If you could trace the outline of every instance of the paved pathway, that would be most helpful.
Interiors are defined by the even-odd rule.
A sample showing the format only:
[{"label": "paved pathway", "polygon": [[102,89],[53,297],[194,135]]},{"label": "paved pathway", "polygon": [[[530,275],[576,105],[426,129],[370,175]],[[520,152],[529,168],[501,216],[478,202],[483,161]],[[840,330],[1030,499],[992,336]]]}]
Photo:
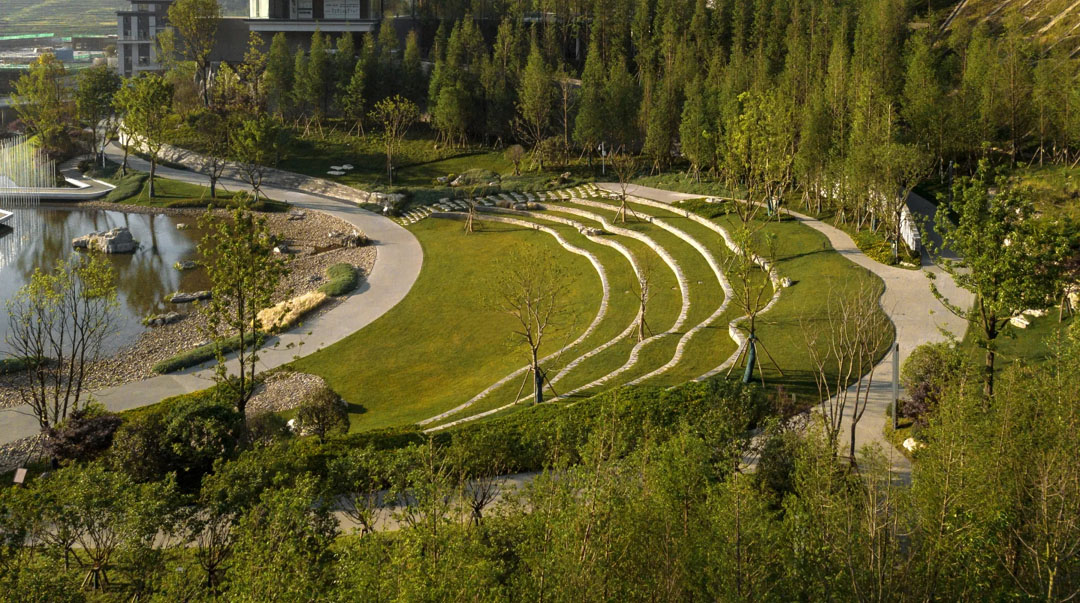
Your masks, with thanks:
[{"label": "paved pathway", "polygon": [[[825,235],[834,249],[843,256],[879,276],[886,286],[880,304],[895,325],[901,364],[916,346],[926,343],[946,340],[945,331],[961,338],[966,327],[965,321],[950,313],[930,292],[927,272],[935,274],[938,287],[953,303],[963,306],[971,304],[972,295],[958,287],[940,268],[932,263],[924,251],[923,270],[910,270],[884,265],[864,255],[845,232],[820,220],[791,211],[794,218]],[[911,465],[884,438],[883,429],[888,419],[886,412],[892,401],[891,387],[892,359],[891,353],[876,366],[867,410],[856,427],[856,447],[861,448],[864,444],[878,443],[893,460],[894,467],[901,472],[909,471]],[[699,198],[703,195],[690,195],[635,185],[628,188],[628,194],[667,203]],[[913,194],[908,204],[914,212],[932,218],[934,206]],[[849,403],[841,433],[841,442],[848,441],[852,409]],[[618,183],[598,183],[599,187],[616,192],[620,191]]]},{"label": "paved pathway", "polygon": [[[271,198],[288,201],[299,208],[321,211],[349,222],[369,237],[377,249],[377,260],[371,273],[361,284],[360,288],[337,306],[315,319],[305,321],[300,333],[286,333],[269,340],[267,349],[260,353],[260,367],[265,370],[284,364],[336,342],[379,318],[404,298],[419,275],[423,254],[420,244],[411,233],[389,219],[364,210],[350,203],[327,197],[277,187],[268,182],[261,190]],[[93,395],[109,409],[119,411],[152,404],[166,397],[204,389],[212,384],[213,370],[193,370],[94,391]],[[36,420],[22,407],[0,412],[0,445],[39,432]],[[207,185],[207,178],[202,174],[159,166],[156,173],[163,177],[203,185]],[[235,180],[224,180],[219,183],[230,190],[247,190],[247,186]],[[129,165],[139,170],[149,170],[149,164],[135,157],[129,157]],[[122,151],[112,145],[108,151],[112,160],[121,161]]]}]

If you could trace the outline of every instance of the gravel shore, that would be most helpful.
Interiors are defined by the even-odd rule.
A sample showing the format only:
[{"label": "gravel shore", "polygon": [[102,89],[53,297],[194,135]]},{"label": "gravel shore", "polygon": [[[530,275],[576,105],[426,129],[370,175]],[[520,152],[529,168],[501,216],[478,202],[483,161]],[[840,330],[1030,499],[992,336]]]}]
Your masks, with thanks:
[{"label": "gravel shore", "polygon": [[[336,244],[330,233],[352,233],[354,228],[346,222],[317,211],[306,211],[301,220],[286,213],[265,213],[268,229],[288,246],[289,273],[276,290],[273,301],[279,302],[318,288],[324,283],[327,268],[338,263],[348,263],[358,268],[363,278],[369,275],[376,259],[376,250],[372,246],[346,248]],[[137,340],[114,355],[98,362],[89,386],[93,388],[114,386],[155,376],[151,369],[154,364],[207,341],[207,322],[196,306],[187,312],[183,319],[173,324],[146,329]],[[140,213],[168,214],[194,225],[206,209],[167,209],[93,202],[83,203],[81,207]],[[18,376],[0,376],[0,408],[20,404],[13,386]],[[332,299],[312,315],[317,316],[333,307],[338,302]],[[215,210],[218,214],[227,215],[229,211]]]}]

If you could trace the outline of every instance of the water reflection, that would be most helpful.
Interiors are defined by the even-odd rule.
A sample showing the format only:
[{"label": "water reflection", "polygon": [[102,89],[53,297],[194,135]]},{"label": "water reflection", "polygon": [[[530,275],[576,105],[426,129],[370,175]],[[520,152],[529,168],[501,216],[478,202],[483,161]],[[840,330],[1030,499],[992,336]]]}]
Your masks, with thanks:
[{"label": "water reflection", "polygon": [[166,302],[165,297],[175,291],[190,291],[209,288],[205,273],[202,269],[183,272],[175,270],[173,266],[177,261],[200,260],[196,247],[200,234],[197,229],[177,230],[176,225],[180,221],[193,225],[196,220],[151,214],[131,214],[113,211],[76,209],[44,205],[37,208],[15,208],[8,228],[0,227],[0,317],[0,352],[5,351],[8,328],[5,305],[28,280],[36,268],[48,268],[71,253],[71,240],[76,237],[126,225],[140,245],[134,254],[109,256],[118,277],[119,314],[117,327],[109,347],[115,349],[132,342],[144,328],[140,322],[146,315],[178,309],[175,305]]}]

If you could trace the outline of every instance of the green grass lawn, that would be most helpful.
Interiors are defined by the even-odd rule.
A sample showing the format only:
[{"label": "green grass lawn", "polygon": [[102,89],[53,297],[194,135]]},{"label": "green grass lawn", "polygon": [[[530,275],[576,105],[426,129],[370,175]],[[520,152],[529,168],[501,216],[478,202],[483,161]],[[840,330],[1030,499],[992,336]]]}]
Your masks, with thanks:
[{"label": "green grass lawn", "polygon": [[[1065,316],[1059,324],[1057,309],[1051,309],[1045,317],[1028,317],[1032,324],[1023,329],[1008,324],[996,340],[997,351],[996,368],[1001,371],[1012,364],[1019,362],[1031,364],[1043,362],[1051,356],[1052,347],[1060,337],[1065,337],[1069,326],[1076,317]],[[976,366],[983,366],[985,359],[985,350],[977,344],[975,335],[969,330],[960,344],[967,350],[971,362]]]},{"label": "green grass lawn", "polygon": [[[118,172],[104,179],[117,187],[104,198],[105,202],[120,203],[148,207],[177,208],[204,208],[210,205],[217,207],[233,207],[241,193],[225,191],[219,185],[216,198],[211,197],[209,187],[156,176],[154,180],[155,192],[153,199],[149,193],[149,174],[128,169],[128,176],[120,177]],[[266,199],[262,199],[251,207],[259,211],[284,211],[288,209],[288,204]]]},{"label": "green grass lawn", "polygon": [[[636,277],[628,260],[615,250],[591,241],[571,227],[537,218],[529,221],[547,226],[559,232],[569,243],[596,255],[603,265],[607,274],[611,291],[607,313],[594,332],[584,340],[546,363],[545,368],[556,383],[556,392],[567,392],[611,371],[621,365],[629,354],[629,346],[616,346],[579,364],[572,370],[563,374],[564,368],[577,358],[616,337],[634,322],[638,309]],[[461,412],[447,417],[443,422],[448,422],[473,414],[504,406],[516,400],[523,378],[518,376]],[[648,309],[648,320],[673,322],[676,312],[674,306],[677,302],[675,296],[665,296],[670,302]],[[636,256],[650,251],[643,247],[634,251]],[[561,343],[570,344],[572,338]],[[633,342],[633,337],[623,340]],[[670,283],[675,283],[672,275]]]},{"label": "green grass lawn", "polygon": [[[879,293],[884,286],[877,277],[834,253],[824,236],[793,220],[763,225],[779,238],[778,262],[781,273],[797,282],[783,294],[774,310],[759,317],[759,335],[784,372],[783,376],[763,359],[768,388],[782,387],[785,392],[796,394],[802,406],[818,402],[802,329],[828,328],[829,297],[853,286],[869,286]],[[689,282],[691,309],[682,332],[660,338],[642,349],[637,364],[610,383],[595,389],[603,389],[624,383],[666,364],[672,357],[682,333],[711,315],[725,298],[710,268],[697,250],[655,224],[631,219],[625,227],[645,233],[675,256]],[[548,216],[567,217],[590,226],[599,226],[593,221],[561,209],[565,208],[585,210],[613,219],[617,206],[605,201],[609,207],[599,208],[576,203],[548,202],[548,210],[526,219],[553,227],[574,244],[596,253],[609,272],[613,291],[613,313],[593,336],[549,367],[554,372],[579,353],[618,333],[634,318],[633,276],[625,259],[618,261],[569,227],[544,220]],[[719,365],[737,349],[727,332],[727,323],[741,313],[733,304],[711,327],[701,330],[689,341],[682,360],[666,372],[645,382],[649,385],[671,386],[699,376]],[[672,273],[648,245],[623,236],[612,238],[628,246],[639,259],[650,255],[656,277],[650,321],[656,333],[669,329],[682,301]],[[623,366],[637,340],[632,335],[585,361],[564,376],[557,389],[563,392],[582,386]],[[731,255],[717,233],[675,212],[632,203],[639,216],[657,216],[699,240],[722,262]],[[520,384],[517,379],[466,410],[444,419],[444,423],[503,406],[514,400]],[[619,278],[629,284],[625,300],[618,301]],[[461,395],[461,402],[484,387],[479,387]],[[734,225],[726,215],[718,220],[729,228]],[[658,310],[665,312],[662,322],[656,318]],[[500,413],[517,411],[518,407]]]},{"label": "green grass lawn", "polygon": [[[490,272],[492,261],[521,245],[531,246],[565,267],[568,279],[568,305],[573,311],[562,323],[581,332],[592,320],[600,306],[601,288],[596,272],[585,258],[565,252],[550,235],[507,225],[486,224],[478,233],[464,235],[461,222],[429,219],[410,227],[424,248],[424,268],[407,298],[366,328],[321,351],[296,362],[295,369],[321,375],[352,407],[352,429],[363,430],[410,424],[454,407],[526,363],[525,352],[511,343],[513,319],[492,308],[488,302],[496,277]],[[551,333],[541,353],[551,352],[577,336],[557,330]]]},{"label": "green grass lawn", "polygon": [[[758,322],[758,335],[783,371],[783,376],[763,357],[762,363],[767,383],[817,402],[817,392],[808,356],[805,334],[807,329],[829,329],[830,297],[869,286],[879,295],[884,289],[884,283],[876,275],[846,259],[832,249],[826,236],[793,220],[767,223],[766,229],[777,237],[777,267],[781,275],[792,279],[793,285],[783,290],[779,302],[767,313],[760,316]],[[880,361],[894,338],[890,335],[875,357]],[[726,216],[718,222],[732,228],[737,218]]]},{"label": "green grass lawn", "polygon": [[1037,209],[1049,217],[1054,218],[1062,217],[1074,220],[1080,219],[1080,168],[1050,164],[1042,166],[1022,167],[1014,171],[1012,178],[1014,183],[1031,191]]}]

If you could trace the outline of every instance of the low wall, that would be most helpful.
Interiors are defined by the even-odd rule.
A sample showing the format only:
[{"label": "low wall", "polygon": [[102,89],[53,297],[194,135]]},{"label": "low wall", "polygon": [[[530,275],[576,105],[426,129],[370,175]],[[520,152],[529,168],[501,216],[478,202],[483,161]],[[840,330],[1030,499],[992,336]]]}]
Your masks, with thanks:
[{"label": "low wall", "polygon": [[[381,202],[385,195],[380,193],[367,192],[322,178],[308,176],[271,168],[266,168],[262,182],[264,186],[295,189],[307,193],[315,194],[353,202],[359,204]],[[204,174],[208,173],[208,161],[206,157],[193,151],[165,144],[160,153],[160,159],[166,161],[182,165],[192,171]],[[227,162],[221,178],[245,181],[245,176],[240,164],[236,162]],[[138,148],[145,148],[140,143]]]}]

